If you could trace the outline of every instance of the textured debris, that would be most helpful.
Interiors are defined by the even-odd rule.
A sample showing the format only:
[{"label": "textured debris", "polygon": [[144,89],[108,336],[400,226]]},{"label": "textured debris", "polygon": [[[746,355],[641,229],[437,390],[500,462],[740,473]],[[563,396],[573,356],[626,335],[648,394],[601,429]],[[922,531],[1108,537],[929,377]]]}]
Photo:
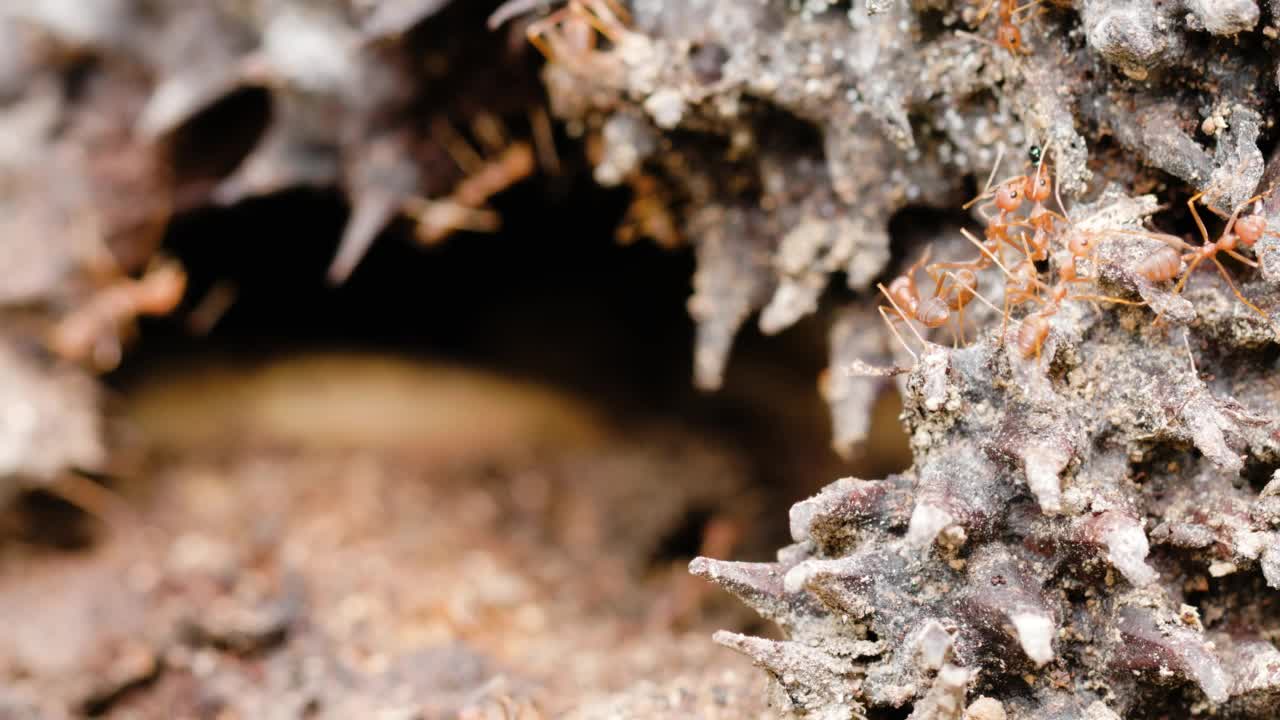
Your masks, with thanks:
[{"label": "textured debris", "polygon": [[12,493],[24,486],[53,483],[68,469],[101,470],[107,459],[97,398],[98,392],[89,377],[69,367],[47,372],[36,357],[26,356],[6,345],[0,343],[0,503],[7,501]]},{"label": "textured debris", "polygon": [[[1155,326],[1145,305],[1094,310],[1083,300],[1058,308],[1039,358],[1025,355],[998,331],[998,316],[980,340],[958,350],[928,344],[904,377],[904,415],[916,462],[910,472],[880,480],[843,479],[791,509],[792,545],[774,566],[754,564],[751,571],[774,582],[755,585],[751,605],[766,608],[791,640],[776,644],[773,665],[797,675],[806,664],[828,668],[848,655],[834,648],[876,638],[871,654],[857,656],[853,671],[813,675],[804,689],[808,709],[822,698],[853,696],[868,707],[911,707],[915,717],[962,717],[974,682],[1010,718],[1147,717],[1147,708],[1198,704],[1233,717],[1266,717],[1278,708],[1253,654],[1236,655],[1211,638],[1235,624],[1274,626],[1247,609],[1259,588],[1274,584],[1277,541],[1271,484],[1258,492],[1240,482],[1246,467],[1274,463],[1275,390],[1268,380],[1274,362],[1251,351],[1252,337],[1227,330],[1236,320],[1218,309],[1236,301],[1224,284],[1206,281],[1191,299],[1188,329]],[[1105,292],[1139,294],[1127,269],[1152,237],[1140,224],[1153,203],[1114,196],[1074,210],[1071,231],[1090,238]],[[1194,338],[1218,338],[1214,356],[1244,351],[1226,381],[1201,374]],[[824,642],[796,654],[777,649],[816,635]],[[874,378],[866,362],[849,366]]]}]

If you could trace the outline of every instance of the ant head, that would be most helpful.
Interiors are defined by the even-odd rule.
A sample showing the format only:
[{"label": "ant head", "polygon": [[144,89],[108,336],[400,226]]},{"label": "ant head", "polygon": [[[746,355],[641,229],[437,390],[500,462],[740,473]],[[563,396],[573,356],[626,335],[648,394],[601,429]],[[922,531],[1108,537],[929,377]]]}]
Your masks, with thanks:
[{"label": "ant head", "polygon": [[1022,40],[1020,31],[1014,24],[1002,24],[997,31],[996,38],[997,44],[1009,51],[1015,53],[1020,52],[1022,48]]},{"label": "ant head", "polygon": [[1094,236],[1085,232],[1077,232],[1072,234],[1068,242],[1068,248],[1070,253],[1075,257],[1086,257],[1092,252],[1096,245]]},{"label": "ant head", "polygon": [[1024,183],[1024,193],[1034,202],[1041,203],[1047,200],[1052,192],[1052,187],[1051,182],[1044,173],[1037,171],[1036,173],[1026,176]]},{"label": "ant head", "polygon": [[1042,155],[1042,149],[1036,145],[1032,145],[1028,151],[1028,156],[1031,163],[1036,164],[1040,162]]},{"label": "ant head", "polygon": [[996,194],[995,199],[995,204],[1001,211],[1008,212],[1013,212],[1019,209],[1023,201],[1023,194],[1018,183],[1012,183],[999,189]]},{"label": "ant head", "polygon": [[1244,245],[1251,246],[1259,240],[1266,231],[1267,227],[1267,221],[1262,215],[1252,214],[1238,218],[1234,226],[1234,233]]}]

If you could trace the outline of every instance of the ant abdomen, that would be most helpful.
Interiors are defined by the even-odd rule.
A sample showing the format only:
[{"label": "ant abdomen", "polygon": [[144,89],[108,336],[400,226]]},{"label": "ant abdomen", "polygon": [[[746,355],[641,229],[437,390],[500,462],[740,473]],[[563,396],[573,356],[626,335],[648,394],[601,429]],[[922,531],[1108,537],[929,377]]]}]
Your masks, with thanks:
[{"label": "ant abdomen", "polygon": [[1254,214],[1242,217],[1237,220],[1234,226],[1234,231],[1240,242],[1247,246],[1252,246],[1263,236],[1267,228],[1267,222],[1264,216]]},{"label": "ant abdomen", "polygon": [[1050,326],[1047,318],[1037,312],[1025,317],[1018,330],[1015,343],[1020,354],[1024,357],[1030,357],[1038,354],[1048,335]]},{"label": "ant abdomen", "polygon": [[950,320],[951,312],[946,301],[939,297],[932,297],[920,304],[916,314],[918,320],[927,327],[932,329],[943,326]]},{"label": "ant abdomen", "polygon": [[1141,261],[1135,269],[1138,275],[1152,282],[1161,282],[1173,279],[1178,273],[1181,268],[1182,260],[1178,252],[1170,247],[1166,246],[1158,249]]}]

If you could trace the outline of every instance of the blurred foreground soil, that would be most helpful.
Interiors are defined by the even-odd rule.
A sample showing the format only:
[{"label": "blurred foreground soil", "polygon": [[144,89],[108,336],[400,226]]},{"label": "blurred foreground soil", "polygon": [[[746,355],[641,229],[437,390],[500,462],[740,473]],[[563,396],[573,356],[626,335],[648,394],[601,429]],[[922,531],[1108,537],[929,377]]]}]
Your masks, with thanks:
[{"label": "blurred foreground soil", "polygon": [[726,627],[768,632],[745,609],[684,572],[688,558],[702,550],[722,556],[758,556],[777,539],[754,537],[753,519],[776,500],[751,483],[742,457],[722,442],[672,420],[620,422],[581,400],[542,387],[476,371],[376,357],[332,355],[153,372],[124,395],[129,432],[150,439],[101,519],[91,520],[50,498],[29,498],[8,513],[0,551],[0,718],[58,718],[88,714],[114,718],[735,718],[764,716],[762,677],[742,656],[710,643],[711,630]]}]

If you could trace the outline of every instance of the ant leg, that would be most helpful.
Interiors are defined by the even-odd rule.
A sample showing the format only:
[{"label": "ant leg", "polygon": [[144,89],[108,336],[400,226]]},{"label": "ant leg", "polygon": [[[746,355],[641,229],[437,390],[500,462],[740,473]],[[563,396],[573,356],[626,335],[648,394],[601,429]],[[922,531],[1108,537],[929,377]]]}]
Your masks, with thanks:
[{"label": "ant leg", "polygon": [[966,229],[962,228],[960,233],[970,242],[977,247],[980,252],[993,261],[1004,273],[1010,279],[1014,278],[1011,273],[993,253],[992,253]]},{"label": "ant leg", "polygon": [[474,175],[480,173],[485,167],[486,163],[483,157],[462,136],[447,119],[439,118],[432,123],[432,136],[445,150],[458,167],[467,175]]},{"label": "ant leg", "polygon": [[586,0],[582,2],[572,2],[568,7],[581,17],[600,33],[611,41],[616,43],[625,27],[625,23],[620,16],[614,13],[608,0]]},{"label": "ant leg", "polygon": [[492,155],[497,155],[511,145],[507,130],[502,121],[499,117],[487,111],[481,111],[474,116],[470,125],[472,136],[478,139],[486,152]]},{"label": "ant leg", "polygon": [[884,305],[879,305],[878,310],[882,318],[894,336],[913,358],[918,363],[919,359],[917,354],[912,350],[894,326],[893,319],[888,316]]},{"label": "ant leg", "polygon": [[1055,181],[1053,184],[1055,199],[1057,202],[1062,213],[1062,217],[1067,224],[1072,224],[1067,210],[1061,199],[1060,192],[1060,182]]},{"label": "ant leg", "polygon": [[1259,268],[1259,263],[1256,261],[1240,254],[1232,250],[1223,250],[1229,255],[1240,262],[1254,268]]},{"label": "ant leg", "polygon": [[1210,256],[1222,276],[1232,291],[1239,300],[1269,323],[1272,322],[1271,317],[1243,296],[1230,276],[1227,270],[1217,258]]},{"label": "ant leg", "polygon": [[[977,207],[974,212],[985,224],[991,224],[995,216],[990,213],[990,209],[995,207],[995,203],[988,200]],[[965,205],[962,209],[968,210],[976,202],[983,200],[982,195],[975,198]]]},{"label": "ant leg", "polygon": [[935,280],[935,286],[932,297],[941,297],[944,286],[944,281],[949,273],[935,274],[934,270],[937,266],[936,264],[925,267],[926,274],[930,276],[930,278]]},{"label": "ant leg", "polygon": [[1239,204],[1232,213],[1223,231],[1223,237],[1231,233],[1241,212],[1251,204],[1258,201],[1263,198],[1266,194],[1260,194],[1252,197]]},{"label": "ant leg", "polygon": [[611,13],[618,22],[623,25],[630,24],[632,18],[629,11],[617,0],[587,0],[587,4],[591,6],[600,15],[600,8],[604,8],[606,12]]},{"label": "ant leg", "polygon": [[1130,237],[1139,237],[1159,241],[1175,249],[1180,250],[1194,251],[1198,246],[1194,246],[1177,236],[1163,233],[1133,230],[1116,229],[1104,231],[1109,235],[1120,235]]},{"label": "ant leg", "polygon": [[977,290],[976,286],[964,284],[953,273],[947,272],[946,276],[950,277],[953,283],[953,287],[958,287],[973,293],[973,295],[993,311],[999,311],[996,307]]},{"label": "ant leg", "polygon": [[985,19],[985,18],[990,12],[997,0],[987,0],[986,4],[978,13],[975,18],[977,24],[981,24]]},{"label": "ant leg", "polygon": [[71,504],[104,523],[112,530],[138,539],[143,527],[142,522],[123,498],[111,490],[83,476],[72,474],[65,474],[56,481],[41,488]]},{"label": "ant leg", "polygon": [[1042,0],[1033,0],[1024,5],[1017,7],[1012,10],[1011,15],[1015,15],[1026,10],[1034,8],[1041,4]]},{"label": "ant leg", "polygon": [[1202,236],[1204,244],[1208,245],[1212,243],[1206,228],[1195,206],[1196,202],[1204,195],[1204,190],[1197,193],[1187,200],[1187,204],[1198,228]]},{"label": "ant leg", "polygon": [[530,121],[535,149],[541,166],[549,175],[559,175],[561,171],[561,162],[557,151],[553,127],[545,106],[537,105],[530,112]]},{"label": "ant leg", "polygon": [[979,196],[980,197],[989,193],[991,189],[994,179],[1002,163],[1005,147],[1002,142],[997,148],[997,155],[990,173],[982,191]]},{"label": "ant leg", "polygon": [[1195,258],[1191,262],[1184,274],[1177,284],[1172,292],[1176,295],[1181,293],[1195,268],[1202,262],[1205,256],[1197,253]]},{"label": "ant leg", "polygon": [[919,269],[925,266],[931,256],[932,248],[932,244],[926,246],[925,250],[917,261],[910,266],[904,274],[909,277],[914,275]]},{"label": "ant leg", "polygon": [[952,262],[938,262],[932,263],[926,268],[926,272],[929,273],[931,278],[935,278],[940,274],[938,270],[955,269],[975,269],[975,263],[970,261],[956,261]]},{"label": "ant leg", "polygon": [[900,308],[893,297],[881,283],[877,283],[877,287],[890,303],[894,309],[921,343],[922,348],[927,348],[928,343],[910,321],[907,314]]},{"label": "ant leg", "polygon": [[543,18],[532,22],[526,27],[526,36],[529,42],[535,46],[548,62],[557,62],[558,58],[554,48],[555,43],[547,39],[563,19],[566,10],[562,9]]}]

